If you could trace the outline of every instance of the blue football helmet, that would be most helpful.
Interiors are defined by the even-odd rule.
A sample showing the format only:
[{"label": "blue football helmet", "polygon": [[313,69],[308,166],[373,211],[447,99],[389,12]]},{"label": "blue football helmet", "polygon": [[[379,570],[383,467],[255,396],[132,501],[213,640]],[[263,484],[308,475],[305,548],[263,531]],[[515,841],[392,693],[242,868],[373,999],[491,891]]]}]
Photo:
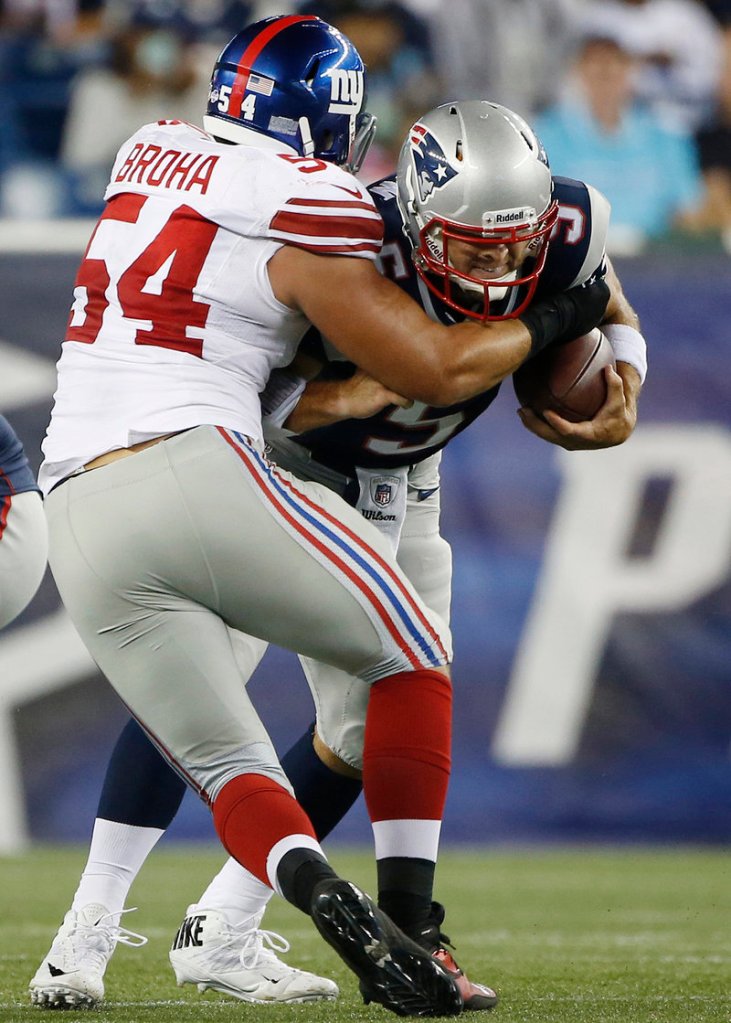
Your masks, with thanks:
[{"label": "blue football helmet", "polygon": [[213,72],[204,124],[205,130],[219,138],[233,143],[246,141],[247,130],[255,131],[290,147],[303,157],[314,157],[343,166],[353,173],[357,172],[375,133],[375,118],[364,111],[366,96],[366,72],[362,59],[350,41],[336,29],[315,16],[292,15],[271,17],[253,24],[234,36],[219,55]]}]

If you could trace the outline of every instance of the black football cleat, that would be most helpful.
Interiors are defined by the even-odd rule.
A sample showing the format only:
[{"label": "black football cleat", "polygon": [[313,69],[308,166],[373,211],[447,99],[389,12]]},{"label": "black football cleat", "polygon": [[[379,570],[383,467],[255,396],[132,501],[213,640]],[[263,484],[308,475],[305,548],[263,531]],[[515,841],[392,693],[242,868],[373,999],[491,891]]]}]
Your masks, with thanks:
[{"label": "black football cleat", "polygon": [[336,878],[323,880],[315,887],[311,907],[311,916],[318,930],[360,980],[360,988],[366,1002],[378,1002],[399,1016],[456,1016],[463,1010],[463,1000],[458,985],[458,978],[428,951],[404,934],[372,900],[351,882]]},{"label": "black football cleat", "polygon": [[495,991],[488,986],[471,982],[458,965],[451,952],[445,946],[451,944],[450,939],[440,930],[445,914],[445,909],[440,903],[432,902],[431,916],[413,936],[417,942],[430,952],[433,956],[453,977],[462,997],[465,1011],[476,1011],[492,1009],[498,1004],[498,997]]}]

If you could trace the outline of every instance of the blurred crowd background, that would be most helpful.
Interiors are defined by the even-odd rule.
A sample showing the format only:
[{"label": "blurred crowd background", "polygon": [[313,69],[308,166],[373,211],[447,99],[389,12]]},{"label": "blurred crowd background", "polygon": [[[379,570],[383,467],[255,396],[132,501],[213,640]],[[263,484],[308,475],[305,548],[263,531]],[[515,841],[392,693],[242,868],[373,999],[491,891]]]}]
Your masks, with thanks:
[{"label": "blurred crowd background", "polygon": [[408,125],[433,105],[453,99],[489,98],[522,112],[542,136],[554,173],[585,179],[606,193],[613,206],[611,249],[616,256],[638,254],[656,239],[677,236],[731,251],[731,0],[335,0],[312,0],[308,3],[232,0],[0,0],[0,217],[7,221],[96,215],[117,146],[144,122],[175,116],[200,124],[213,59],[227,39],[246,23],[274,13],[316,13],[343,30],[355,43],[370,70],[369,107],[379,118],[379,139],[360,175],[368,182],[391,172]]}]

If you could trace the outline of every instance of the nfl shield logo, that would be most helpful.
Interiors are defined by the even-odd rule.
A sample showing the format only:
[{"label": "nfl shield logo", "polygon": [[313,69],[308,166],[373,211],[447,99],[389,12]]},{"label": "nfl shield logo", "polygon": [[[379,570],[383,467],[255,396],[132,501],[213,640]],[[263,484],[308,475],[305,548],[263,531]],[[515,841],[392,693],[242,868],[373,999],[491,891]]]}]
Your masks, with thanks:
[{"label": "nfl shield logo", "polygon": [[394,497],[399,483],[399,478],[392,476],[375,477],[371,481],[371,497],[374,503],[379,506],[384,507],[390,504]]}]

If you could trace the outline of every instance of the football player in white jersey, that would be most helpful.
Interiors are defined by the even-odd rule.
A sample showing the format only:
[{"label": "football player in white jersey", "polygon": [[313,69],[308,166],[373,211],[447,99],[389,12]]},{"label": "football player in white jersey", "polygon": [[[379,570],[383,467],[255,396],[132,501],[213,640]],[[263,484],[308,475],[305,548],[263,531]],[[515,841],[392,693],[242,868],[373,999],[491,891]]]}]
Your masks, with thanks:
[{"label": "football player in white jersey", "polygon": [[[450,654],[447,625],[426,607],[398,567],[387,540],[336,494],[277,469],[264,456],[259,398],[273,370],[289,363],[309,320],[345,355],[405,399],[447,405],[486,391],[547,343],[585,331],[602,317],[609,290],[598,284],[535,302],[516,319],[442,326],[375,270],[383,225],[367,192],[342,167],[354,168],[369,134],[363,63],[346,39],[316,18],[294,16],[269,19],[238,34],[222,53],[214,71],[205,130],[177,123],[146,126],[121,147],[106,196],[108,200],[79,271],[40,477],[47,496],[52,569],[65,604],[92,655],[159,749],[211,808],[218,835],[235,860],[305,913],[358,977],[364,996],[402,1014],[453,1015],[464,1008],[458,974],[415,940],[431,919],[433,874],[449,770]],[[364,790],[375,837],[380,906],[331,870],[243,687],[228,628],[279,644],[357,677],[370,687],[362,762]],[[41,992],[45,1004],[78,1004],[65,988],[62,940],[55,989]],[[111,920],[84,918],[83,927],[120,924],[114,912]]]}]

